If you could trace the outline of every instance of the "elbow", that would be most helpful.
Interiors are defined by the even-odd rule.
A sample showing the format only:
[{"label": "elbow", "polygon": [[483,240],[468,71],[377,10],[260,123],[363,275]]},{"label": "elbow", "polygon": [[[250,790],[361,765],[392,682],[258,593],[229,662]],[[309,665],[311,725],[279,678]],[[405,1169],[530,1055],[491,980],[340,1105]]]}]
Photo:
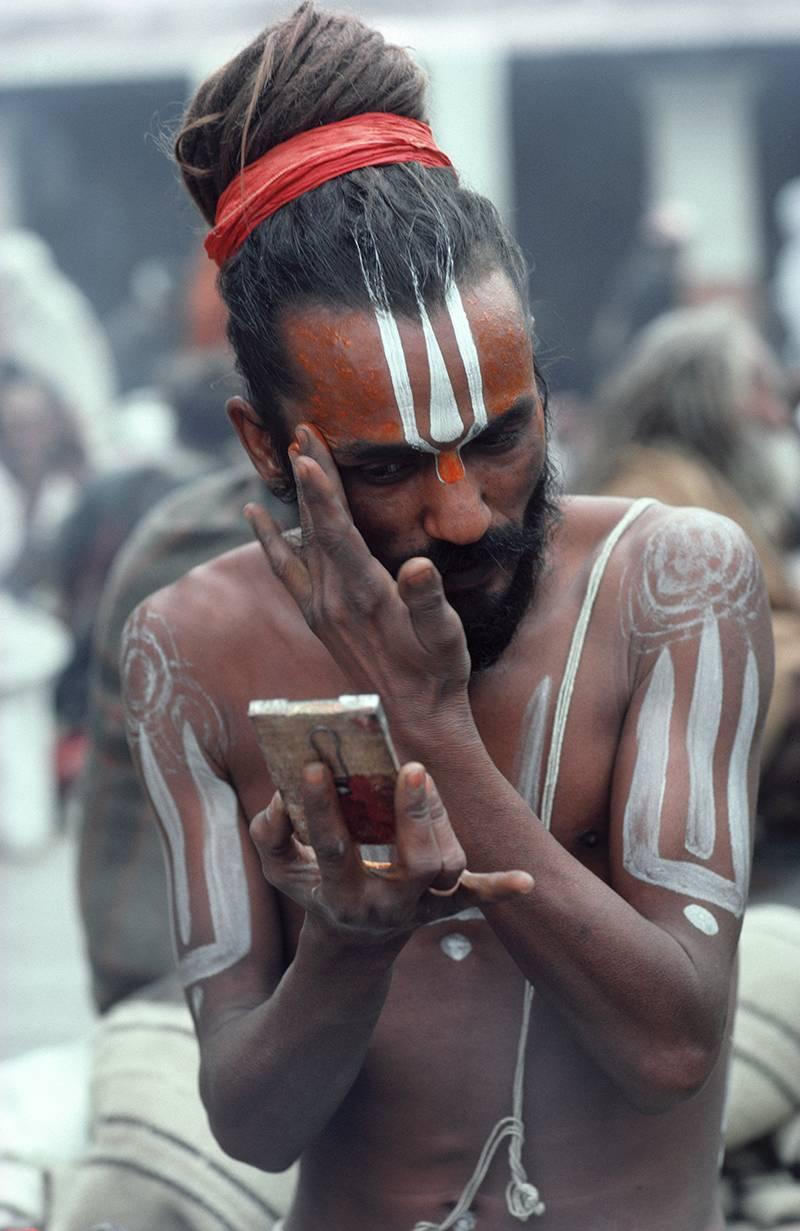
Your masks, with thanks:
[{"label": "elbow", "polygon": [[245,1109],[210,1079],[206,1071],[201,1068],[200,1093],[212,1135],[222,1151],[229,1157],[265,1172],[278,1173],[285,1171],[297,1161],[300,1151],[290,1151],[287,1140],[279,1141],[269,1129],[271,1119],[268,1110],[256,1117],[250,1108]]},{"label": "elbow", "polygon": [[718,1056],[718,1047],[705,1047],[696,1042],[672,1047],[652,1048],[642,1058],[637,1068],[635,1077],[628,1090],[628,1100],[635,1109],[647,1115],[663,1114],[694,1097],[703,1088],[715,1066]]}]

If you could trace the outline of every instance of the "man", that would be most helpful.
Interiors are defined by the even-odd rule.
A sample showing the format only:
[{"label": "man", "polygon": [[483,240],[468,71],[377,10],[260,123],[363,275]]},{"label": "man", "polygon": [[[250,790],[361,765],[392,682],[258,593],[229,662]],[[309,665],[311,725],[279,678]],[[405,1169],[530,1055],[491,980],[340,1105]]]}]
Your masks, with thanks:
[{"label": "man", "polygon": [[[201,1045],[201,1089],[213,1132],[227,1153],[268,1172],[301,1161],[286,1231],[508,1228],[535,1215],[556,1231],[607,1227],[720,1231],[716,1182],[735,949],[747,886],[751,810],[772,667],[769,618],[758,564],[748,540],[724,518],[614,500],[564,501],[554,517],[544,415],[517,251],[488,204],[460,186],[422,123],[420,75],[405,55],[353,20],[303,6],[203,84],[176,145],[185,178],[208,221],[247,397],[232,399],[228,413],[258,475],[273,488],[297,486],[303,539],[296,548],[256,506],[248,511],[261,543],[222,556],[147,600],[129,620],[122,657],[131,744],[166,839],[178,965]],[[315,762],[304,769],[304,806],[312,845],[299,844],[266,770],[246,714],[251,698],[326,698],[346,692],[379,692],[399,757],[396,857],[387,875],[365,868],[346,832],[329,769]]]}]

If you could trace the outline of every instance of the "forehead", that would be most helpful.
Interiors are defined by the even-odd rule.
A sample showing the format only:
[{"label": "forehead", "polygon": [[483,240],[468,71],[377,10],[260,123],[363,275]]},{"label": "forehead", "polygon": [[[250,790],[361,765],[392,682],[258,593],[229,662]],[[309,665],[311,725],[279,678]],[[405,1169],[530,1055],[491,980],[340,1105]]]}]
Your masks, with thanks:
[{"label": "forehead", "polygon": [[410,439],[398,403],[398,369],[412,401],[416,431],[425,443],[438,444],[443,400],[456,408],[458,417],[447,440],[454,441],[459,422],[465,433],[474,423],[481,391],[487,417],[504,412],[520,397],[535,391],[529,331],[518,296],[506,275],[496,270],[475,283],[458,288],[457,299],[430,310],[427,329],[422,317],[392,316],[380,323],[375,310],[355,310],[313,305],[288,310],[283,320],[283,337],[287,356],[301,392],[287,407],[291,427],[304,418],[317,424],[331,443],[356,439],[395,443]]}]

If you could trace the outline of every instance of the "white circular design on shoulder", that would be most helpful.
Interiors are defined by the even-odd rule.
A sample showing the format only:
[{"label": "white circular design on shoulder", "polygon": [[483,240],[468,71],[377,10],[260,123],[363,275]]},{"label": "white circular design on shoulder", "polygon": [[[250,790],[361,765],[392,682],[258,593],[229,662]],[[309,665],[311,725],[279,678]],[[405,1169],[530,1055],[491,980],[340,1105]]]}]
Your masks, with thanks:
[{"label": "white circular design on shoulder", "polygon": [[683,913],[690,923],[703,933],[710,936],[718,934],[719,926],[713,914],[707,909],[695,903],[685,906]]}]

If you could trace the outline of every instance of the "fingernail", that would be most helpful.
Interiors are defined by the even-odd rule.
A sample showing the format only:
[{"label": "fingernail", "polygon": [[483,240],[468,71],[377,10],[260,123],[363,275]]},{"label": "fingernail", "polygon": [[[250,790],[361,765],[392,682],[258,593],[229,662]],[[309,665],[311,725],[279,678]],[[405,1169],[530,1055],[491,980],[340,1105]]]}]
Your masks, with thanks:
[{"label": "fingernail", "polygon": [[324,782],[325,766],[319,762],[313,762],[307,764],[304,768],[304,776],[307,784],[314,787],[319,786]]},{"label": "fingernail", "polygon": [[429,584],[432,580],[433,574],[431,568],[423,568],[413,573],[407,579],[409,585],[413,588],[417,587],[421,588]]},{"label": "fingernail", "polygon": [[410,790],[416,795],[421,797],[425,794],[426,786],[426,772],[423,766],[418,764],[414,764],[407,768],[407,780]]},{"label": "fingernail", "polygon": [[295,441],[297,445],[297,451],[303,453],[308,452],[310,442],[308,430],[300,426],[295,433]]}]

